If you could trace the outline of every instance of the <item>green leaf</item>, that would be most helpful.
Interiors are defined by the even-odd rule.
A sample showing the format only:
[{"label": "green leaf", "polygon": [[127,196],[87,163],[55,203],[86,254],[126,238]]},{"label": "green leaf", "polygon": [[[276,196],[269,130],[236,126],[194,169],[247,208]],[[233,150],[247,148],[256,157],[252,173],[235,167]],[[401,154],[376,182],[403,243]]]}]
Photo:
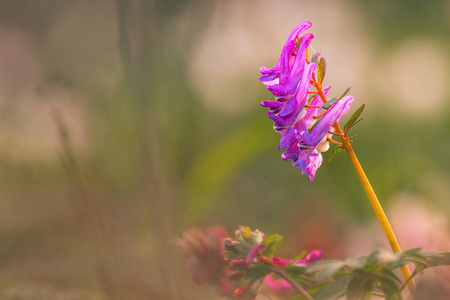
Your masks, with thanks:
[{"label": "green leaf", "polygon": [[355,123],[363,111],[365,107],[365,104],[363,104],[352,116],[346,124],[345,123],[344,129],[344,133],[347,134],[348,130],[352,127],[353,127]]},{"label": "green leaf", "polygon": [[291,300],[305,300],[305,297],[303,295],[299,294],[297,295],[292,298],[289,299]]},{"label": "green leaf", "polygon": [[450,265],[450,253],[441,253],[435,254],[430,253],[426,254],[435,266],[444,265]]},{"label": "green leaf", "polygon": [[312,273],[318,271],[315,275],[315,278],[319,281],[321,281],[327,278],[333,277],[335,274],[343,268],[345,264],[343,261],[337,260],[327,260],[325,261],[319,262],[307,268],[307,273]]},{"label": "green leaf", "polygon": [[320,58],[316,64],[317,66],[317,79],[320,84],[322,84],[323,80],[325,76],[326,70],[326,62],[324,58],[322,57],[320,57]]},{"label": "green leaf", "polygon": [[365,256],[360,256],[358,257],[354,257],[348,258],[345,262],[347,267],[349,267],[352,269],[363,269],[367,262],[367,257]]},{"label": "green leaf", "polygon": [[407,264],[411,262],[411,260],[404,258],[400,258],[395,261],[388,263],[386,267],[387,268],[391,270],[394,270],[401,267],[402,266]]},{"label": "green leaf", "polygon": [[314,293],[314,299],[317,300],[334,300],[339,298],[343,296],[346,292],[349,283],[351,279],[351,277],[347,276],[348,277],[344,277],[331,281],[330,281],[323,285],[318,291]]},{"label": "green leaf", "polygon": [[327,108],[328,108],[337,101],[341,99],[350,91],[350,87],[339,97],[334,97],[322,105],[322,108],[326,109]]},{"label": "green leaf", "polygon": [[236,244],[235,248],[241,255],[245,257],[248,253],[248,252],[255,246],[243,241],[239,241],[241,242],[238,244]]},{"label": "green leaf", "polygon": [[402,282],[398,276],[393,272],[387,268],[384,268],[378,273],[383,276],[392,278],[393,279],[399,283],[403,283]]},{"label": "green leaf", "polygon": [[328,280],[323,282],[317,283],[309,287],[311,288],[308,289],[308,293],[312,295],[316,294],[319,290],[320,290],[326,285],[331,283],[332,282],[337,281],[335,280]]},{"label": "green leaf", "polygon": [[407,250],[402,252],[400,255],[401,256],[403,255],[419,253],[421,249],[422,248],[419,247],[410,249]]},{"label": "green leaf", "polygon": [[393,300],[401,300],[401,295],[399,287],[397,283],[389,277],[381,275],[379,275],[375,277],[375,281],[377,281],[379,285],[381,290],[384,294],[386,298],[386,299]]},{"label": "green leaf", "polygon": [[295,281],[301,285],[307,285],[309,286],[315,282],[315,280],[310,276],[304,273],[306,268],[302,267],[293,266],[286,269],[286,273]]},{"label": "green leaf", "polygon": [[264,277],[265,277],[271,273],[271,271],[266,265],[262,264],[253,263],[252,267],[246,270],[244,278],[253,281],[260,279]]},{"label": "green leaf", "polygon": [[370,275],[365,273],[366,272],[358,271],[353,273],[353,277],[348,285],[347,290],[347,299],[350,300],[371,299],[370,298],[373,291],[373,281]]},{"label": "green leaf", "polygon": [[353,124],[352,125],[349,129],[353,127],[357,124],[363,120],[364,120],[364,117],[363,117],[359,119]]},{"label": "green leaf", "polygon": [[375,250],[371,252],[367,258],[367,262],[368,264],[371,263],[378,263],[379,259],[379,258],[381,251],[380,249],[375,249]]},{"label": "green leaf", "polygon": [[313,94],[308,98],[307,103],[310,104],[312,100],[312,99],[316,97],[317,95],[318,94]]},{"label": "green leaf", "polygon": [[332,106],[335,102],[339,100],[339,99],[335,97],[329,100],[325,103],[322,106],[323,109],[326,109]]},{"label": "green leaf", "polygon": [[316,63],[318,61],[319,57],[320,56],[316,53],[312,56],[311,61],[311,63]]},{"label": "green leaf", "polygon": [[329,161],[331,161],[335,154],[339,153],[340,152],[345,150],[342,146],[338,146],[336,147],[332,150],[332,151],[329,156]]},{"label": "green leaf", "polygon": [[[351,141],[356,137],[357,137],[357,134],[355,134],[353,135],[348,138],[350,142]],[[364,118],[359,119],[361,120]],[[358,121],[359,123],[359,120]]]},{"label": "green leaf", "polygon": [[275,252],[280,245],[284,237],[278,234],[274,234],[272,235],[267,236],[263,239],[262,243],[266,245],[265,251],[266,255],[271,256],[273,256]]},{"label": "green leaf", "polygon": [[347,95],[351,88],[352,87],[348,87],[344,92],[338,99],[339,100],[343,98],[343,97]]},{"label": "green leaf", "polygon": [[432,253],[416,253],[410,252],[406,255],[405,252],[400,255],[404,259],[408,259],[415,264],[416,267],[418,271],[420,271],[426,268],[442,265],[450,265],[450,255],[447,253],[440,253],[436,254]]},{"label": "green leaf", "polygon": [[306,272],[307,267],[301,266],[287,266],[285,269],[285,270],[288,274],[297,275],[301,274],[305,274]]},{"label": "green leaf", "polygon": [[288,267],[293,265],[301,259],[306,255],[306,251],[304,251],[298,255],[293,259],[291,261],[287,266]]}]

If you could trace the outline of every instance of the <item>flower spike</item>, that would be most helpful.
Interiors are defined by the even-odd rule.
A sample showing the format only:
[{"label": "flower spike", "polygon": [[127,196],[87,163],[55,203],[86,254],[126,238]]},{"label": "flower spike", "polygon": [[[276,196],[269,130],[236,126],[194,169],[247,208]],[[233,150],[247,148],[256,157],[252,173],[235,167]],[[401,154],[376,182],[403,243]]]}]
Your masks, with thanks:
[{"label": "flower spike", "polygon": [[[303,174],[307,174],[309,180],[312,181],[323,160],[321,153],[329,149],[329,137],[334,132],[333,125],[349,110],[349,106],[353,101],[353,97],[344,95],[327,103],[326,96],[331,86],[322,89],[322,82],[325,76],[326,64],[325,59],[317,52],[308,62],[307,55],[307,50],[314,36],[308,33],[298,36],[305,30],[311,27],[311,22],[302,22],[296,26],[289,36],[284,46],[278,62],[271,68],[261,67],[260,71],[263,76],[259,78],[275,96],[275,101],[262,101],[261,105],[269,108],[268,117],[274,121],[274,130],[280,133],[281,137],[278,147],[286,150],[282,155],[282,159],[292,161],[293,165],[301,169]],[[313,85],[318,91],[309,91]],[[313,95],[310,102],[308,100],[309,94]]]}]

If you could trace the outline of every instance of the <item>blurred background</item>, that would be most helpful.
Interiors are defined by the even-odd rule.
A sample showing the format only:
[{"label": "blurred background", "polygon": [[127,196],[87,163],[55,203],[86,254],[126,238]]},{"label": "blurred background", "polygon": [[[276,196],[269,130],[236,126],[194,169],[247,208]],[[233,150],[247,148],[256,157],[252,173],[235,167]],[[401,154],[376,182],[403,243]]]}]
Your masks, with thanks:
[{"label": "blurred background", "polygon": [[339,258],[366,253],[376,247],[389,247],[368,201],[345,153],[340,153],[329,163],[327,153],[313,183],[288,162],[280,161],[279,138],[259,101],[273,98],[257,79],[259,66],[272,66],[277,60],[287,36],[295,25],[309,19],[315,38],[311,45],[327,59],[328,67],[325,84],[332,84],[331,97],[340,95],[349,85],[355,100],[353,111],[366,102],[365,119],[352,130],[358,134],[353,146],[382,203],[404,249],[422,247],[424,251],[450,251],[450,100],[449,70],[450,2],[445,0],[415,1],[345,0],[303,1],[111,0],[1,0],[0,11],[0,299],[222,299],[213,287],[194,286],[174,241],[185,229],[222,225],[232,234],[240,224],[285,236],[280,256],[294,256],[303,250],[324,249],[326,258]]}]

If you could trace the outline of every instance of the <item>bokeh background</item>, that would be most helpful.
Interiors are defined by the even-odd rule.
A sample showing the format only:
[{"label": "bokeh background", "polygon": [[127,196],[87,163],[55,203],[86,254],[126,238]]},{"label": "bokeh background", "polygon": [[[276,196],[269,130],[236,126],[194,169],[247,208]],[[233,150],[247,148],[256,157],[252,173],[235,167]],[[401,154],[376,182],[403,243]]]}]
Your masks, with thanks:
[{"label": "bokeh background", "polygon": [[340,95],[349,85],[355,100],[353,111],[366,102],[365,118],[353,131],[358,134],[353,146],[383,205],[404,249],[422,246],[425,251],[450,251],[450,99],[449,70],[450,2],[445,0],[362,0],[287,1],[251,0],[169,0],[165,1],[149,0],[2,0],[0,4],[0,299],[222,299],[213,288],[194,286],[174,241],[186,229],[222,225],[232,233],[240,224],[286,236],[280,256],[294,256],[303,250],[324,249],[326,258],[340,258],[365,253],[376,247],[389,247],[345,153],[338,154],[330,163],[326,158],[312,183],[288,162],[281,161],[277,146],[279,137],[259,102],[273,97],[257,79],[260,65],[273,66],[292,27],[304,20],[312,21],[313,47],[328,60],[326,84],[332,84],[331,96]]}]

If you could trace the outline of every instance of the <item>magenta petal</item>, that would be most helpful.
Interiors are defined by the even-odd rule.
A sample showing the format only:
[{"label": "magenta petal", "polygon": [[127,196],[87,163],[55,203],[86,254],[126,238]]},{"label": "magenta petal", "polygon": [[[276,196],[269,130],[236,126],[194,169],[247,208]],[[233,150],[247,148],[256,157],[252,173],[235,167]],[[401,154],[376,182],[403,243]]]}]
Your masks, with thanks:
[{"label": "magenta petal", "polygon": [[289,259],[282,259],[278,257],[273,257],[273,259],[272,260],[275,266],[284,268],[285,267],[292,261]]},{"label": "magenta petal", "polygon": [[297,107],[299,107],[304,108],[302,107],[306,104],[308,97],[308,90],[309,92],[311,86],[310,82],[312,73],[314,72],[316,68],[316,64],[309,64],[305,69],[302,75],[301,82],[300,80],[299,86],[295,95],[295,97],[297,100]]},{"label": "magenta petal", "polygon": [[[320,108],[308,108],[307,112],[304,117],[303,119],[307,128],[310,129],[317,120],[312,117],[319,115],[322,109]],[[318,95],[311,100],[310,106],[322,106],[323,102],[320,96]],[[323,91],[324,92],[324,96],[326,97],[331,86],[327,86]]]},{"label": "magenta petal", "polygon": [[273,121],[282,125],[285,125],[283,119],[279,117],[275,114],[273,112],[269,111],[268,114],[269,118],[273,120]]},{"label": "magenta petal", "polygon": [[246,261],[248,263],[252,262],[256,257],[259,251],[260,250],[266,247],[266,245],[264,244],[259,244],[255,246],[249,251],[249,252],[247,256]]},{"label": "magenta petal", "polygon": [[314,149],[307,152],[305,151],[301,153],[301,154],[298,159],[294,164],[294,166],[299,168],[302,170],[302,174],[306,174],[310,182],[314,181],[315,174],[317,170],[320,166],[322,162],[323,159],[321,154],[315,149]]},{"label": "magenta petal", "polygon": [[263,283],[266,287],[274,291],[281,292],[288,291],[292,289],[291,285],[286,281],[283,279],[275,279],[273,276],[273,274],[269,274],[264,280]]},{"label": "magenta petal", "polygon": [[287,41],[282,51],[282,53],[280,59],[280,84],[284,86],[289,77],[290,69],[290,64],[291,54],[294,53],[294,49],[295,41]]},{"label": "magenta petal", "polygon": [[305,52],[307,48],[311,42],[311,40],[314,36],[311,34],[307,34],[302,37],[303,40],[300,45],[290,72],[289,78],[284,85],[286,86],[286,89],[292,93],[296,90],[298,83],[304,71],[306,62],[305,61]]},{"label": "magenta petal", "polygon": [[260,73],[263,75],[267,75],[280,73],[280,66],[282,61],[285,57],[287,51],[284,51],[287,44],[289,48],[290,43],[295,41],[299,34],[300,34],[305,30],[311,27],[312,23],[308,21],[306,21],[299,24],[293,29],[288,38],[279,59],[275,65],[271,68],[268,68],[264,66],[259,69]]},{"label": "magenta petal", "polygon": [[[310,146],[316,146],[316,144],[315,140],[311,134],[307,131],[306,130],[297,133],[297,139],[300,141],[304,142],[305,145]],[[320,143],[320,140],[319,141]],[[318,145],[318,142],[317,143]]]},{"label": "magenta petal", "polygon": [[279,107],[283,105],[283,103],[276,101],[272,101],[266,100],[261,102],[261,106],[265,107],[274,108]]},{"label": "magenta petal", "polygon": [[314,142],[309,145],[316,146],[321,141],[330,130],[333,125],[339,120],[341,116],[349,110],[349,106],[354,100],[352,96],[347,96],[336,102],[330,107],[311,132],[311,136],[313,137]]},{"label": "magenta petal", "polygon": [[277,74],[270,74],[268,75],[262,76],[258,78],[259,80],[264,82],[273,80],[274,79],[277,77]]},{"label": "magenta petal", "polygon": [[281,141],[280,139],[279,145],[279,149],[284,149],[290,146],[296,141],[295,130],[291,127],[282,133]]},{"label": "magenta petal", "polygon": [[308,266],[317,262],[321,260],[323,255],[323,251],[321,250],[313,250],[306,255],[306,257],[300,260],[293,265],[300,266]]},{"label": "magenta petal", "polygon": [[284,151],[286,152],[282,153],[281,158],[284,160],[297,160],[298,158],[298,153],[297,153],[293,151]]},{"label": "magenta petal", "polygon": [[274,85],[267,86],[267,89],[272,92],[275,96],[279,95],[283,96],[287,94],[288,94],[288,90],[283,86],[279,84],[272,84]]},{"label": "magenta petal", "polygon": [[316,156],[309,156],[309,163],[306,167],[302,169],[302,174],[306,174],[309,181],[311,182],[314,180],[315,176],[316,173],[319,167],[321,166],[323,159],[322,155],[320,153]]},{"label": "magenta petal", "polygon": [[297,107],[297,100],[293,97],[291,97],[284,105],[279,114],[280,117],[284,117],[288,115],[294,111]]},{"label": "magenta petal", "polygon": [[265,66],[263,66],[259,68],[259,72],[264,75],[267,75],[272,73],[272,70]]},{"label": "magenta petal", "polygon": [[295,40],[299,34],[312,26],[312,23],[308,21],[304,21],[304,22],[298,24],[292,31],[288,38],[288,42],[290,40]]}]

